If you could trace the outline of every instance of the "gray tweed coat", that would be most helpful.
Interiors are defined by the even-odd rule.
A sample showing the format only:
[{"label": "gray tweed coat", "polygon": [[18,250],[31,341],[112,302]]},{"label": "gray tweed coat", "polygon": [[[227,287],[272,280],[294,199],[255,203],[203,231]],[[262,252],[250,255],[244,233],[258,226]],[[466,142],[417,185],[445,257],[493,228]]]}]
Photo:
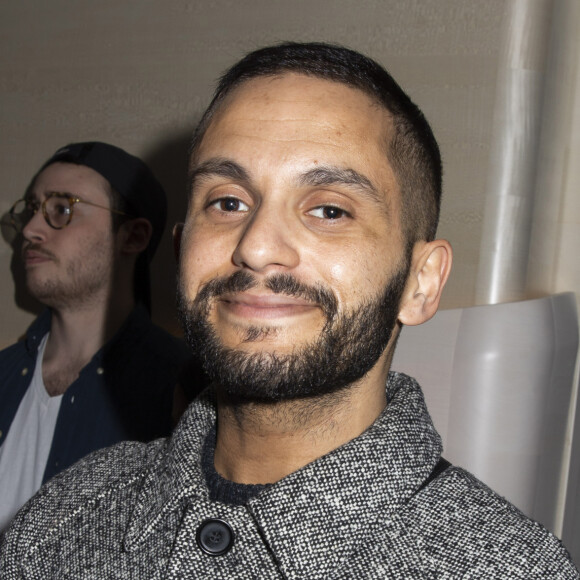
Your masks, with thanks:
[{"label": "gray tweed coat", "polygon": [[[571,579],[580,577],[558,540],[464,470],[452,466],[422,489],[422,485],[440,458],[441,443],[428,415],[419,386],[409,377],[391,372],[387,388],[389,404],[379,419],[363,435],[273,485],[243,506],[230,506],[210,501],[200,462],[204,437],[216,420],[210,394],[193,403],[171,439],[146,444],[125,443],[94,453],[44,486],[36,497],[22,509],[4,538],[0,568],[1,579],[158,579],[165,578],[260,579],[466,578]],[[211,555],[199,548],[204,542],[195,537],[208,517],[228,523],[234,538],[223,555]]]}]

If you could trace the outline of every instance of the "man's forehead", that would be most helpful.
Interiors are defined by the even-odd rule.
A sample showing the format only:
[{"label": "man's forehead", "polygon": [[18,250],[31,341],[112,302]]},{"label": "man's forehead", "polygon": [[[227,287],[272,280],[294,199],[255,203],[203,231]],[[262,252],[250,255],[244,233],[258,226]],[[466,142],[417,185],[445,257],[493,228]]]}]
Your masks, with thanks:
[{"label": "man's forehead", "polygon": [[[314,166],[325,165],[366,175],[374,183],[380,172],[383,183],[387,173],[391,184],[396,181],[386,153],[392,129],[391,115],[363,92],[339,82],[293,73],[278,76],[250,79],[232,91],[216,111],[191,161],[190,170],[192,178],[206,161],[227,158],[234,151],[233,159],[260,151],[263,159],[269,157],[268,162],[283,163],[291,158],[306,160]],[[265,142],[269,145],[265,148],[259,146]],[[244,147],[235,147],[241,142]]]},{"label": "man's forehead", "polygon": [[26,195],[41,195],[47,192],[55,192],[72,193],[80,196],[84,191],[101,191],[107,195],[110,188],[109,182],[101,175],[97,171],[85,166],[72,163],[62,162],[57,162],[49,165],[40,171],[31,184]]},{"label": "man's forehead", "polygon": [[[386,147],[392,133],[392,117],[386,110],[364,92],[339,82],[295,73],[289,73],[273,77],[259,77],[245,81],[231,92],[217,108],[195,150],[192,160],[192,166],[199,162],[199,151],[227,145],[228,140],[243,134],[294,142],[297,148],[305,141],[333,144],[348,150],[351,144],[361,145],[363,141],[365,150],[380,149],[380,154],[386,153]],[[214,149],[210,155],[217,154]]]},{"label": "man's forehead", "polygon": [[308,107],[315,111],[328,112],[338,114],[341,108],[356,107],[363,114],[372,109],[386,113],[384,109],[373,99],[363,91],[341,82],[304,74],[290,72],[274,76],[261,76],[247,80],[236,87],[227,95],[214,114],[214,118],[232,111],[247,110],[262,113],[275,108],[277,112],[286,105],[290,109],[296,105]]}]

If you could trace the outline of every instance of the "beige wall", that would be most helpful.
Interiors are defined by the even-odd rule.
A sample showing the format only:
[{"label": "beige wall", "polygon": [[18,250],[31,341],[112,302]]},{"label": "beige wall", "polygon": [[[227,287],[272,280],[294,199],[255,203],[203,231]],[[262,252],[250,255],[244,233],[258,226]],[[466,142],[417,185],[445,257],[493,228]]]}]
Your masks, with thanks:
[{"label": "beige wall", "polygon": [[[219,73],[249,49],[281,40],[319,40],[340,42],[370,55],[387,67],[426,113],[440,142],[445,164],[445,194],[440,231],[455,246],[455,264],[443,307],[471,306],[474,300],[495,95],[502,17],[506,3],[502,0],[294,0],[100,0],[54,0],[45,3],[29,0],[3,0],[0,4],[0,165],[1,171],[0,214],[4,214],[24,190],[35,170],[58,147],[75,140],[106,140],[147,159],[169,192],[171,224],[183,217],[186,144],[191,129],[207,101]],[[33,317],[11,274],[12,247],[0,239],[0,347],[17,339]],[[171,329],[176,328],[173,311],[174,269],[169,227],[154,265],[154,319]]]}]

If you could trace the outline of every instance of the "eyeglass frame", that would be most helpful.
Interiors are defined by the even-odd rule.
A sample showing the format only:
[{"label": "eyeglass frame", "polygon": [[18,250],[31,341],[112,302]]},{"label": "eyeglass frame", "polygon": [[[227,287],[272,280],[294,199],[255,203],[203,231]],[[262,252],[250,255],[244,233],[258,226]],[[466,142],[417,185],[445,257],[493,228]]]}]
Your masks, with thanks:
[{"label": "eyeglass frame", "polygon": [[[18,200],[13,204],[9,211],[11,224],[16,231],[21,232],[24,228],[37,213],[39,209],[42,209],[42,213],[46,223],[52,228],[56,230],[61,230],[65,228],[71,223],[74,213],[74,206],[78,203],[83,203],[95,207],[103,209],[115,214],[125,216],[130,218],[135,217],[125,212],[84,200],[78,196],[73,194],[62,192],[50,192],[46,194],[45,199],[41,202],[37,200],[30,200],[25,197]],[[51,223],[46,208],[46,202],[55,197],[66,199],[69,203],[70,212],[66,223],[61,226],[56,226]],[[17,205],[22,202],[26,204],[33,202],[35,204],[35,208],[29,220],[23,226],[18,226],[14,211]]]}]

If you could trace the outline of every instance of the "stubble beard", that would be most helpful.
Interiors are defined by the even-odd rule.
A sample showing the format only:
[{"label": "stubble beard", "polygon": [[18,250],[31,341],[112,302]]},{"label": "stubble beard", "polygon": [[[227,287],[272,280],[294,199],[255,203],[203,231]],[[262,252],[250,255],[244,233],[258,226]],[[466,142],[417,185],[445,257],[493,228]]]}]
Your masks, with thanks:
[{"label": "stubble beard", "polygon": [[91,307],[111,290],[113,262],[114,258],[112,245],[102,242],[89,244],[85,248],[79,248],[78,254],[66,262],[53,255],[52,263],[55,267],[55,272],[44,275],[42,271],[36,272],[32,271],[26,273],[26,285],[28,293],[41,303],[54,309],[82,309]]},{"label": "stubble beard", "polygon": [[[188,344],[210,377],[232,403],[273,403],[334,395],[338,396],[372,369],[386,348],[397,321],[400,301],[408,275],[409,266],[407,260],[391,278],[382,293],[365,301],[350,312],[338,313],[336,296],[328,288],[307,286],[288,274],[274,275],[263,284],[272,292],[309,299],[322,309],[326,322],[318,337],[288,354],[269,352],[250,353],[224,346],[209,320],[212,303],[225,293],[240,292],[258,286],[257,280],[248,272],[236,272],[230,277],[214,279],[204,286],[193,301],[188,301],[180,283],[178,283],[178,313]],[[246,330],[245,342],[258,342],[276,330],[255,327]]]}]

